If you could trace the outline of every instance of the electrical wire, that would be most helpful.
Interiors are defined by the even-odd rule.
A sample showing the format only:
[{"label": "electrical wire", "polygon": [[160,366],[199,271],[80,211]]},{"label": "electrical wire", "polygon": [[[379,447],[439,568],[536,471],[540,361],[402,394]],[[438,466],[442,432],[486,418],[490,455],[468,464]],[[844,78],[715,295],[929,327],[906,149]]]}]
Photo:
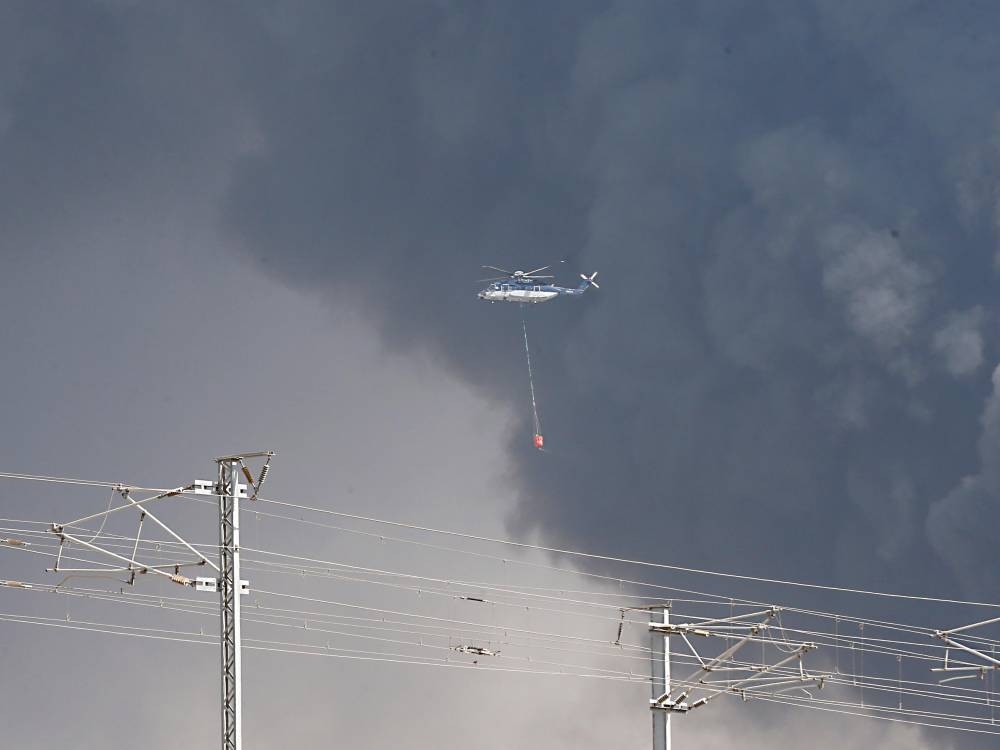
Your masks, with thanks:
[{"label": "electrical wire", "polygon": [[[824,631],[807,628],[791,622],[786,626],[779,618],[778,637],[755,637],[750,640],[761,643],[762,648],[769,646],[787,654],[794,651],[795,644],[788,638],[809,637],[815,639],[818,645],[838,647],[849,644],[852,652],[862,656],[866,653],[882,658],[894,657],[900,673],[892,677],[848,673],[822,676],[824,680],[840,689],[847,689],[900,696],[900,707],[903,697],[913,700],[943,701],[952,704],[992,708],[992,691],[971,689],[950,685],[946,688],[930,683],[902,678],[902,659],[918,661],[935,661],[939,659],[941,650],[947,651],[947,646],[934,642],[923,643],[895,638],[884,638],[864,634],[864,626],[926,637],[936,632],[929,628],[807,610],[788,607],[782,611],[799,616],[831,620],[836,623],[855,623],[861,632],[855,637],[840,634],[836,628],[833,634]],[[460,592],[385,581],[378,578],[415,582],[426,581],[439,586],[469,587],[493,591],[503,596],[532,600],[557,601],[569,606],[622,610],[621,622],[625,622],[625,608],[608,602],[595,602],[566,596],[562,589],[535,587],[524,587],[533,591],[481,582],[459,581],[367,567],[300,557],[257,548],[255,554],[298,560],[309,565],[296,566],[271,560],[247,558],[247,569],[266,570],[281,573],[296,573],[367,585],[455,597]],[[482,542],[510,545],[518,548],[538,550],[553,554],[562,554],[618,563],[660,568],[682,572],[757,582],[915,601],[986,607],[1000,606],[996,604],[934,597],[925,597],[828,586],[734,574],[598,555],[448,531],[326,510],[261,498],[261,502],[274,504],[319,513],[325,513],[371,523],[381,523],[426,533],[437,533]],[[860,703],[820,699],[806,701],[798,695],[773,694],[755,691],[752,695],[753,699],[816,707],[830,708],[839,712],[853,712],[857,715],[885,714],[895,718],[906,717],[907,723],[921,723],[909,720],[915,717],[945,723],[944,728],[957,729],[952,724],[976,725],[992,720],[911,707],[895,708],[878,704],[865,704],[862,691]],[[302,626],[292,622],[273,622],[279,619],[293,617],[292,613],[301,611],[264,607],[265,612],[246,616],[247,621],[262,625],[299,629],[344,637],[357,638],[418,648],[450,649],[450,646],[422,643],[424,638],[453,638],[455,634],[446,632],[436,634],[423,631],[411,631],[422,641],[417,643],[379,636],[374,636],[324,628],[309,627],[309,622],[304,620]],[[439,630],[447,626],[471,627],[484,630],[502,627],[398,610],[382,609],[357,604],[302,596],[274,591],[257,591],[266,596],[286,597],[331,606],[349,608],[432,622]],[[737,600],[713,594],[693,592],[641,581],[629,581],[611,576],[599,576],[552,566],[536,565],[563,573],[569,573],[629,585],[654,587],[658,590],[691,593],[704,598],[698,602],[706,606],[725,605],[734,606]],[[144,629],[136,627],[84,622],[73,624],[79,628],[120,628],[112,633],[128,635],[140,631],[151,637],[157,634],[185,638],[195,635],[206,638],[203,633],[197,634],[161,629]],[[325,647],[306,644],[254,639],[249,641],[256,648],[285,653],[308,653]],[[630,671],[627,676],[614,670],[586,665],[534,660],[536,664],[564,669],[593,669],[595,673],[587,676],[615,675],[615,679],[649,679],[648,675],[638,678]],[[392,541],[414,544],[461,554],[474,554],[480,557],[508,562],[523,563],[465,550],[449,548],[408,539],[394,539],[390,537]],[[217,616],[212,605],[163,606],[161,597],[161,607],[182,613]],[[70,484],[88,484],[94,486],[118,486],[107,483],[91,483],[54,477],[38,477],[0,473],[0,478],[35,479]],[[510,632],[517,632],[521,637],[572,640],[574,636],[558,633],[512,628]],[[132,538],[103,533],[104,520],[92,538],[102,540],[102,544],[110,548],[124,546],[118,543]],[[355,649],[350,651],[360,658],[373,657],[379,660],[390,660],[399,657],[412,658],[408,655],[360,651]],[[728,660],[729,669],[750,671],[762,669],[763,655],[761,663]],[[285,516],[258,512],[263,516],[335,529],[340,527]],[[584,613],[534,606],[524,609],[560,615],[571,615],[578,620]],[[715,689],[737,683],[737,680],[703,682],[688,685],[700,689]],[[599,645],[602,649],[614,644],[602,640],[576,636],[577,642],[582,645]],[[797,676],[797,672],[790,668],[773,669],[774,679]],[[969,641],[994,646],[997,641],[969,634]],[[21,529],[20,532],[36,539],[49,533],[34,529]],[[356,576],[315,568],[316,563],[343,571],[353,571]],[[528,649],[553,649],[552,644],[533,644],[517,646]],[[341,529],[385,540],[385,536],[354,529]],[[0,615],[2,621],[23,620],[32,616]],[[510,601],[489,600],[489,605],[522,606]],[[144,556],[153,559],[147,545],[157,545],[161,543],[143,541]],[[605,652],[576,653],[601,659],[610,655]],[[699,658],[696,652],[693,657],[677,655],[678,660],[694,663]],[[41,522],[1,519],[7,523],[35,525]],[[619,622],[619,618],[605,618],[598,615],[589,615],[595,620]],[[39,544],[40,549],[21,550],[42,554],[50,545]],[[610,592],[584,592],[578,594],[612,596]],[[687,617],[693,622],[707,619],[699,615],[692,614]],[[406,627],[411,628],[432,626],[403,622]],[[561,591],[560,595],[538,593],[538,590]],[[367,618],[369,622],[385,622],[386,617],[378,618]],[[346,616],[323,613],[321,617],[332,618]],[[749,606],[752,602],[740,598],[740,606]],[[644,657],[621,654],[623,658],[640,659]],[[628,623],[644,624],[629,618]],[[401,631],[385,628],[388,633]],[[83,560],[89,564],[101,564],[88,560]],[[516,645],[509,641],[504,641],[504,645]],[[152,602],[145,602],[142,606],[151,606]],[[508,655],[508,659],[516,660],[516,656]],[[210,548],[219,545],[205,545]],[[527,671],[539,673],[536,669]],[[648,600],[654,597],[641,597]],[[881,715],[874,718],[887,718]]]},{"label": "electrical wire", "polygon": [[[482,671],[501,672],[547,676],[575,677],[610,680],[616,682],[644,682],[648,679],[624,673],[579,672],[505,667],[486,664],[471,664],[443,659],[418,658],[413,655],[366,651],[355,649],[333,648],[329,646],[249,638],[244,641],[243,649],[281,652],[376,661],[389,661],[427,666],[435,666],[478,669]],[[199,633],[158,628],[137,627],[87,621],[66,621],[61,619],[0,613],[0,622],[7,622],[127,636],[180,642],[213,645],[217,639]],[[557,666],[570,669],[578,665],[562,665],[549,663],[545,666]]]},{"label": "electrical wire", "polygon": [[[297,556],[285,555],[281,553],[273,553],[267,550],[259,550],[264,554],[276,554],[286,558],[292,558],[322,563],[328,566],[339,566],[352,569],[356,569],[368,573],[376,573],[382,575],[391,575],[402,576],[412,580],[416,579],[438,581],[449,584],[465,585],[469,582],[452,582],[445,579],[428,578],[409,574],[402,574],[395,571],[386,571],[358,566],[352,566],[342,563],[336,563],[329,561],[319,561],[314,558],[304,558]],[[403,588],[423,593],[437,593],[453,597],[459,595],[458,592],[449,591],[445,592],[430,592],[424,587],[410,587],[402,587]],[[857,637],[853,639],[840,639],[845,643],[849,641],[853,643],[857,641],[866,642],[870,640],[874,643],[889,643],[889,639],[869,639],[861,637]],[[535,596],[534,592],[522,592],[515,589],[507,589],[506,592],[516,596]],[[801,631],[805,635],[816,636],[829,639],[829,634],[821,633],[814,631]],[[559,597],[549,597],[555,599],[565,601],[575,604],[584,604],[590,606],[595,603],[570,600]],[[368,584],[368,580],[339,576],[339,578]],[[933,649],[946,649],[944,645],[934,644]],[[912,632],[930,632],[927,628]],[[874,621],[863,620],[862,623],[870,624]],[[879,649],[871,649],[876,652],[887,653]],[[159,542],[150,542],[150,544],[158,546]],[[894,653],[907,653],[895,649]],[[510,606],[517,606],[508,602],[503,603]],[[169,564],[175,564],[177,560],[171,560]],[[837,615],[838,619],[843,618],[848,619],[841,615]],[[907,642],[911,645],[920,645],[913,642]],[[43,533],[39,532],[28,531],[28,533]],[[485,586],[486,584],[479,583],[478,586]],[[900,643],[898,640],[893,642]],[[805,612],[807,610],[799,610]]]},{"label": "electrical wire", "polygon": [[[872,715],[867,707],[857,707],[853,710],[831,707],[824,703],[815,700],[809,701],[796,700],[789,696],[775,696],[757,695],[752,700],[756,700],[794,707],[799,707],[845,715],[875,719],[896,723],[920,726],[930,728],[990,735],[1000,735],[1000,727],[991,729],[979,729],[940,723],[933,723],[911,719],[877,715]],[[989,722],[984,720],[984,724]]]},{"label": "electrical wire", "polygon": [[[254,640],[253,643],[260,643],[269,644],[268,648],[278,646],[277,650],[283,652],[288,652],[290,648],[292,651],[303,652],[303,650],[314,653],[316,649],[324,648],[323,647],[304,644],[290,644],[285,642]],[[941,712],[922,712],[912,709],[902,712],[903,715],[912,716],[917,715],[921,716],[944,717],[952,721],[976,721],[973,719],[959,715],[949,714],[946,715]],[[179,631],[171,631],[164,629],[143,629],[130,626],[121,626],[129,631],[123,634],[133,634],[137,631],[147,632],[151,631],[159,635],[166,633],[172,636],[177,636]],[[73,624],[76,629],[100,629],[100,627],[112,627],[105,623],[82,622]],[[867,711],[889,711],[890,709],[879,706],[868,706]],[[26,621],[33,622],[35,618],[27,618],[23,616],[8,616],[5,618],[0,616],[0,619],[9,619],[12,617],[20,617],[19,621]],[[560,669],[571,668],[587,667],[587,665],[573,665],[559,664]],[[762,699],[767,694],[757,692],[753,694],[753,699]],[[857,710],[856,704],[842,703],[837,704],[842,706],[846,705]],[[875,685],[886,692],[896,692],[895,690]],[[902,693],[908,695],[913,695],[918,694],[914,691],[907,690]],[[179,634],[187,636],[204,635],[185,632]],[[752,664],[747,664],[745,668],[752,669],[756,666]],[[629,680],[635,680],[636,676],[630,673]],[[842,684],[846,684],[846,678],[841,680]],[[958,702],[971,703],[971,701],[956,701]],[[538,670],[528,670],[536,674]],[[590,676],[600,676],[597,672]],[[712,687],[711,684],[701,687]],[[943,696],[935,695],[934,697],[939,698]],[[115,634],[122,634],[115,630]],[[361,653],[356,650],[352,653]],[[54,618],[49,619],[54,623]],[[58,623],[62,627],[62,621]],[[329,650],[329,644],[325,647]],[[365,652],[370,654],[375,652]],[[784,673],[789,670],[783,670]]]},{"label": "electrical wire", "polygon": [[[341,563],[333,563],[329,561],[318,561],[314,558],[299,558],[316,562],[321,562],[327,565],[338,565],[350,568],[354,568],[368,572],[376,572],[381,574],[394,575],[402,575],[408,578],[441,581],[448,583],[454,583],[449,582],[444,579],[428,579],[418,576],[413,576],[409,574],[399,574],[394,571],[382,571],[377,569],[365,568],[358,566],[352,566]],[[849,638],[840,638],[840,642],[853,644],[857,642],[870,642],[874,644],[885,643],[902,643],[894,640],[861,637]],[[803,630],[789,629],[789,632],[795,632],[801,635],[817,637],[828,639],[830,638],[829,634],[820,632],[813,630]],[[402,586],[401,588],[423,593],[429,593],[426,587]],[[917,657],[918,655],[896,649],[892,649],[891,653],[897,653],[909,656]],[[933,644],[923,647],[940,650],[947,648],[943,645],[937,644]],[[338,577],[342,579],[352,580],[363,583],[372,583],[364,579],[345,577]],[[459,596],[458,592],[449,591],[447,592],[433,592],[444,594],[452,597]],[[890,653],[882,649],[875,648],[869,649],[874,653]],[[516,595],[524,595],[524,592],[518,592],[515,590],[509,590]],[[901,642],[911,645],[918,646],[923,645],[913,642]],[[262,550],[263,553],[272,554],[268,551]],[[924,656],[920,658],[939,658]],[[294,557],[296,556],[281,555],[284,557]],[[68,556],[67,559],[77,559]],[[579,600],[571,600],[569,601],[579,602]],[[534,595],[528,592],[527,596]],[[170,564],[177,562],[172,560]],[[519,606],[511,604],[509,606]],[[374,582],[380,584],[383,582]],[[636,622],[631,619],[630,622]],[[588,602],[585,604],[592,604]]]},{"label": "electrical wire", "polygon": [[609,562],[752,582],[813,589],[818,590],[912,601],[929,602],[979,607],[1000,608],[1000,603],[972,601],[948,598],[911,595],[803,582],[702,569],[584,552],[577,550],[539,545],[405,523],[302,505],[285,501],[259,497],[258,502],[383,525],[495,544],[605,562]]},{"label": "electrical wire", "polygon": [[[976,607],[1000,608],[1000,603],[975,601],[943,597],[911,595],[857,588],[828,585],[719,571],[591,553],[567,548],[552,547],[461,532],[320,508],[269,498],[257,497],[258,502],[371,523],[523,549],[527,549],[577,558],[608,562],[751,582],[902,600]],[[100,482],[32,474],[0,472],[0,478],[16,479],[113,488],[123,484],[119,482]],[[164,492],[170,490],[135,486],[135,491]],[[178,496],[190,495],[182,491]]]}]

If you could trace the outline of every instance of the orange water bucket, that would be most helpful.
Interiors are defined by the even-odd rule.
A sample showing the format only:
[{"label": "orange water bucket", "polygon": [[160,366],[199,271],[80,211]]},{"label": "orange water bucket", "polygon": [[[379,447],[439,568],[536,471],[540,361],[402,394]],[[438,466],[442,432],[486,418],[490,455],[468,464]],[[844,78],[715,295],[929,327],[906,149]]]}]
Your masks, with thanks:
[{"label": "orange water bucket", "polygon": [[544,446],[544,437],[540,434],[534,434],[534,447],[541,450]]}]

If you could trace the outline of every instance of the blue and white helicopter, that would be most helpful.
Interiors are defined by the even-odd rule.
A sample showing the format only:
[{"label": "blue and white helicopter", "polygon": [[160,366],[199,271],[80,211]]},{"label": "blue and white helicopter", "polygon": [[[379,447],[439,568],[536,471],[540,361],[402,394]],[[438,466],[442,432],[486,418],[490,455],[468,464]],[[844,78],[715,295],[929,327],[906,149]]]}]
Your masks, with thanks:
[{"label": "blue and white helicopter", "polygon": [[481,266],[485,269],[496,271],[507,275],[479,280],[485,282],[493,282],[477,294],[480,299],[492,302],[539,303],[549,301],[559,296],[581,296],[591,285],[596,289],[600,288],[596,281],[597,271],[589,276],[580,273],[582,281],[577,288],[561,287],[541,280],[555,278],[551,275],[536,275],[550,268],[550,265],[526,272],[520,270],[510,271],[492,266]]}]

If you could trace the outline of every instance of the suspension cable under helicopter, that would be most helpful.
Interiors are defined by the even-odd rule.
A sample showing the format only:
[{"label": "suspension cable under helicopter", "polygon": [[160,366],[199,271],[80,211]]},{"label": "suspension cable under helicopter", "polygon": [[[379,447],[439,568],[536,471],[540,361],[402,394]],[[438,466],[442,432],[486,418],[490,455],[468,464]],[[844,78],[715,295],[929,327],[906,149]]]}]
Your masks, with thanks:
[{"label": "suspension cable under helicopter", "polygon": [[521,304],[522,329],[523,331],[531,400],[533,419],[533,434],[534,444],[536,448],[541,449],[544,447],[544,439],[541,433],[541,429],[537,406],[533,381],[533,375],[526,326],[525,305]]}]

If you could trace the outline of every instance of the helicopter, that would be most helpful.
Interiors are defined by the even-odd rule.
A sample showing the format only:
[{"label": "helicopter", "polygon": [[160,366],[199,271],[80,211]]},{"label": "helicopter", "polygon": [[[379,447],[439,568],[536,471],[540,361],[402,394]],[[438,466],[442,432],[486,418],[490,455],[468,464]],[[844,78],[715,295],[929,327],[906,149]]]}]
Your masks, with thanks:
[{"label": "helicopter", "polygon": [[543,271],[548,270],[551,266],[546,266],[526,272],[521,270],[510,271],[492,266],[481,266],[485,269],[494,271],[507,275],[493,278],[481,279],[480,282],[491,282],[489,286],[478,293],[479,299],[494,302],[537,303],[549,301],[559,296],[580,296],[591,286],[600,289],[595,280],[597,276],[596,271],[589,276],[580,273],[582,281],[577,288],[561,287],[541,280],[555,278],[551,275],[536,275]]}]

